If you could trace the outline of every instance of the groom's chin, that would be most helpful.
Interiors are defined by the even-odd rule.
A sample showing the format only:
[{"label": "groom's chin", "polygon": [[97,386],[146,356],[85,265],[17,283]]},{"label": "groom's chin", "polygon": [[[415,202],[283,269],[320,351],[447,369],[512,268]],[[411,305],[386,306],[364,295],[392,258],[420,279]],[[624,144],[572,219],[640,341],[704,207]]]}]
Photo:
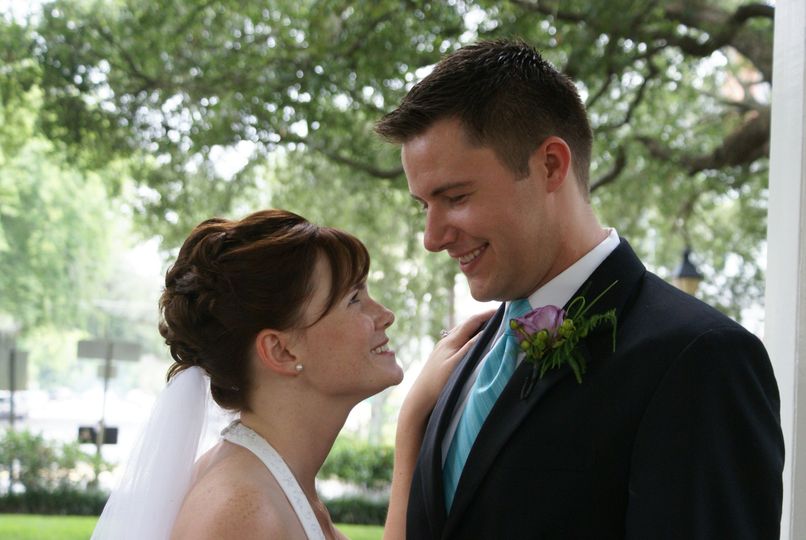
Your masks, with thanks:
[{"label": "groom's chin", "polygon": [[498,296],[502,296],[489,292],[485,286],[487,284],[480,284],[474,285],[473,281],[468,281],[469,288],[471,297],[477,302],[484,303],[494,301],[504,301]]}]

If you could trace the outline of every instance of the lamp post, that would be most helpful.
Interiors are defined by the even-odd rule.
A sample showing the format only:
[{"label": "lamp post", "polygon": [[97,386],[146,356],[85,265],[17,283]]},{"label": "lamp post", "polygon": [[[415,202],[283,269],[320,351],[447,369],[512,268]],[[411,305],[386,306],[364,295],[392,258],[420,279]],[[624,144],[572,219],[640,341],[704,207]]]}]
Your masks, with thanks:
[{"label": "lamp post", "polygon": [[16,414],[15,407],[15,393],[27,387],[27,352],[20,350],[16,344],[16,339],[21,327],[10,318],[0,318],[0,390],[9,390],[9,428],[13,431]]},{"label": "lamp post", "polygon": [[[93,487],[97,487],[103,445],[107,442],[105,418],[109,380],[114,377],[116,372],[112,363],[115,360],[137,361],[140,357],[140,344],[103,339],[101,340],[80,340],[77,349],[77,357],[85,359],[95,358],[104,360],[104,364],[100,366],[99,374],[103,380],[103,400],[101,412],[101,416],[95,438],[96,450],[95,475],[93,482]],[[111,444],[115,443],[117,439],[117,428],[114,428],[114,439]],[[85,439],[82,434],[83,428],[79,428],[79,440]]]},{"label": "lamp post", "polygon": [[701,274],[690,260],[691,250],[687,245],[683,252],[681,261],[672,274],[672,282],[675,287],[693,296],[696,292],[700,283],[704,276]]},{"label": "lamp post", "polygon": [[[15,391],[26,387],[27,381],[27,353],[16,348],[16,340],[20,327],[12,318],[0,313],[0,389],[9,391],[9,418],[10,430],[14,431],[14,422],[16,414],[15,407]],[[9,491],[15,480],[15,474],[17,459],[12,448],[7,465],[8,469]]]}]

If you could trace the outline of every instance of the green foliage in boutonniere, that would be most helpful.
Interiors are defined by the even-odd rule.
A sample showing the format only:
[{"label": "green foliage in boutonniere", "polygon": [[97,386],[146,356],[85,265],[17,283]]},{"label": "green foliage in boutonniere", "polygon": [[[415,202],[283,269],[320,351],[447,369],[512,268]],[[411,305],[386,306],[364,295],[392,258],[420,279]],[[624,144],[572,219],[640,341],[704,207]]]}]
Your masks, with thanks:
[{"label": "green foliage in boutonniere", "polygon": [[525,352],[525,360],[533,364],[533,370],[522,391],[522,398],[527,397],[537,377],[542,378],[549,369],[556,369],[567,363],[572,369],[578,383],[582,383],[582,376],[586,370],[585,358],[578,348],[578,343],[599,325],[608,324],[612,327],[613,350],[615,351],[616,321],[615,308],[595,315],[588,312],[617,282],[616,280],[592,301],[588,303],[582,295],[572,299],[565,310],[552,305],[537,308],[520,317],[511,319],[510,326],[518,335],[521,349]]}]

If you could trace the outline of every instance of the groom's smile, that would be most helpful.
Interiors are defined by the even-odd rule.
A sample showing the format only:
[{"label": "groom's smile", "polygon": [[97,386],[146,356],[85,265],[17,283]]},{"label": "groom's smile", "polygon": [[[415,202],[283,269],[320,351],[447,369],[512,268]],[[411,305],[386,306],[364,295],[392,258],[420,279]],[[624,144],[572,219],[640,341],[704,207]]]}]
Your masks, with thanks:
[{"label": "groom's smile", "polygon": [[489,243],[485,243],[470,250],[465,249],[461,250],[449,247],[447,250],[449,255],[458,263],[460,270],[469,281],[478,274],[478,278],[482,277],[481,273],[486,260],[489,259],[488,254]]},{"label": "groom's smile", "polygon": [[452,254],[449,249],[449,255],[454,258],[459,260],[460,265],[464,268],[469,267],[471,263],[475,261],[483,252],[487,248],[487,244],[483,245],[483,246],[476,248],[469,252],[465,254],[461,255]]}]

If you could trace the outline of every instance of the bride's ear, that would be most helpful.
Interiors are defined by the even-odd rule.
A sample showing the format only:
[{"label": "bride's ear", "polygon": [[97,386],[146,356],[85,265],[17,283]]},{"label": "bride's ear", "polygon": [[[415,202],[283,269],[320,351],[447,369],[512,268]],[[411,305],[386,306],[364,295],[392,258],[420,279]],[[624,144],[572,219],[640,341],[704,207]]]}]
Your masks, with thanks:
[{"label": "bride's ear", "polygon": [[290,337],[288,333],[269,329],[265,329],[258,333],[255,343],[257,355],[260,362],[263,366],[276,373],[283,375],[298,375],[298,371],[295,367],[298,363],[296,358],[293,353],[289,350],[289,343]]}]

